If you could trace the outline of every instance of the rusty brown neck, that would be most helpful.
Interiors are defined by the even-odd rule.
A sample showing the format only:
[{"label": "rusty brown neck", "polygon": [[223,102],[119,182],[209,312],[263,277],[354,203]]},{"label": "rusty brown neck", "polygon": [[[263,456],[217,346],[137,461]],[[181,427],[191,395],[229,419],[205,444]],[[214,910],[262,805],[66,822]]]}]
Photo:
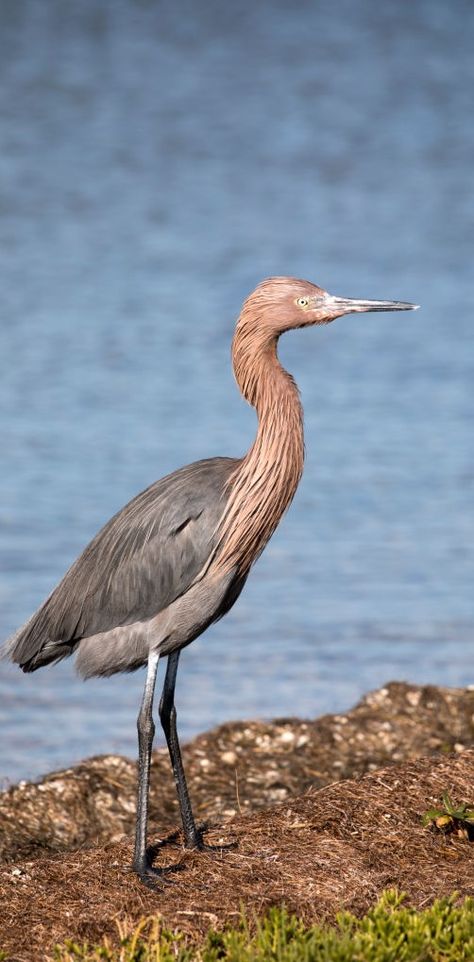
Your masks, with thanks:
[{"label": "rusty brown neck", "polygon": [[229,497],[222,523],[216,565],[220,570],[236,569],[245,574],[263,550],[293,498],[303,470],[304,453],[303,414],[297,387],[292,377],[281,365],[277,356],[277,334],[267,333],[257,325],[247,322],[244,314],[239,320],[233,342],[232,355],[235,376],[242,394],[256,409],[259,421],[256,439],[231,480]]}]

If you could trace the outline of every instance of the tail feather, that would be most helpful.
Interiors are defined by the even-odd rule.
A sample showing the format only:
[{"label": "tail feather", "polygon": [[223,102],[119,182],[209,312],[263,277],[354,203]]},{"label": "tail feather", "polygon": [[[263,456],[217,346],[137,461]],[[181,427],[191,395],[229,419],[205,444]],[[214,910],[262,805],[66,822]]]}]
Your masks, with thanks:
[{"label": "tail feather", "polygon": [[49,664],[56,663],[71,655],[80,642],[64,643],[47,642],[37,653],[27,660],[18,662],[21,669],[26,673],[30,673]]},{"label": "tail feather", "polygon": [[47,611],[48,600],[31,617],[23,626],[8,639],[1,653],[1,657],[18,664],[24,672],[31,672],[48,664],[59,661],[71,655],[80,640],[67,640],[53,639],[49,636],[51,631]]}]

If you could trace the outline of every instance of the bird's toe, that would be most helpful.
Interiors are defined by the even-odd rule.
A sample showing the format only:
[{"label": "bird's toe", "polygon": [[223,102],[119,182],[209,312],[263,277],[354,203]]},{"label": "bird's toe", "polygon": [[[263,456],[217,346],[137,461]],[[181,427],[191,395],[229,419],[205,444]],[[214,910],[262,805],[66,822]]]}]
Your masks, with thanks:
[{"label": "bird's toe", "polygon": [[236,841],[228,842],[229,843],[220,842],[213,844],[205,842],[203,836],[203,831],[201,830],[185,840],[185,848],[189,850],[196,850],[208,853],[220,853],[234,849],[238,846]]},{"label": "bird's toe", "polygon": [[145,871],[135,872],[140,880],[146,887],[155,891],[162,891],[169,882],[169,879],[166,878],[162,871],[148,867]]},{"label": "bird's toe", "polygon": [[151,889],[158,890],[162,889],[170,882],[168,877],[169,869],[155,868],[148,860],[142,863],[132,865],[131,869],[144,885]]}]

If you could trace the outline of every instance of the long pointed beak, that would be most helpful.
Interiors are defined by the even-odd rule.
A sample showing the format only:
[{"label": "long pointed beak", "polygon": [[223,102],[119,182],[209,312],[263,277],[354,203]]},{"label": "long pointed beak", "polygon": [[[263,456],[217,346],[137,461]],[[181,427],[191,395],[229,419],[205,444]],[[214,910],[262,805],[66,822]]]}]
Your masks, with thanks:
[{"label": "long pointed beak", "polygon": [[328,295],[327,300],[327,306],[342,313],[378,311],[390,311],[415,310],[419,308],[419,305],[406,302],[397,301],[373,300],[364,300],[344,298]]}]

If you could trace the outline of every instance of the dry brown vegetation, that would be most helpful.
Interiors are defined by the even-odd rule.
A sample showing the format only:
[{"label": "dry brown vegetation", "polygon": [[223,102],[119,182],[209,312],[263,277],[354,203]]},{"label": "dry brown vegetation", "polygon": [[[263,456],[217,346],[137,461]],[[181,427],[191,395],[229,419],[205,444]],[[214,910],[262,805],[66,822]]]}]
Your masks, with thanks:
[{"label": "dry brown vegetation", "polygon": [[[190,790],[197,817],[203,821],[216,818],[228,819],[240,812],[251,812],[335,781],[350,778],[387,765],[439,752],[458,752],[474,744],[474,690],[392,683],[365,696],[355,708],[345,714],[324,716],[315,720],[287,719],[228,723],[198,737],[184,748],[184,758]],[[136,767],[132,759],[110,755],[90,759],[72,768],[48,775],[38,783],[21,783],[0,795],[0,860],[11,860],[111,841],[133,831],[135,807]],[[154,753],[151,792],[151,823],[159,833],[172,830],[179,821],[175,790],[166,749]]]},{"label": "dry brown vegetation", "polygon": [[448,787],[453,798],[464,798],[470,795],[474,779],[474,750],[468,750],[459,755],[424,759],[379,771],[299,796],[268,810],[236,817],[231,823],[207,833],[207,842],[236,841],[235,849],[205,853],[183,852],[172,837],[162,842],[156,854],[157,864],[169,867],[166,884],[157,892],[146,889],[126,870],[132,849],[128,840],[66,855],[60,854],[5,866],[0,875],[0,928],[4,946],[18,962],[46,957],[53,943],[71,937],[80,940],[98,940],[106,933],[116,937],[116,919],[125,917],[136,922],[142,915],[160,912],[166,922],[197,938],[209,927],[237,921],[242,904],[250,914],[283,902],[306,921],[330,918],[343,907],[359,913],[368,908],[385,887],[396,886],[406,891],[412,904],[424,907],[436,897],[458,891],[461,896],[474,894],[471,843],[463,837],[443,835],[421,826],[421,814]]},{"label": "dry brown vegetation", "polygon": [[[118,837],[133,824],[135,769],[126,759],[98,759],[48,778],[38,785],[12,788],[3,798],[2,815],[5,854],[9,859],[0,870],[0,945],[18,962],[46,959],[54,943],[68,938],[95,941],[107,933],[116,938],[116,919],[138,920],[141,916],[160,912],[167,923],[197,938],[209,927],[235,923],[243,906],[251,914],[283,902],[305,920],[330,919],[342,907],[361,914],[387,886],[396,886],[408,893],[411,903],[421,908],[443,894],[474,895],[473,848],[467,837],[443,834],[422,826],[420,816],[448,791],[454,802],[472,801],[474,770],[473,730],[474,692],[393,684],[366,697],[351,713],[307,722],[295,719],[225,725],[195,740],[186,750],[192,792],[200,816],[220,819],[206,834],[206,843],[236,842],[235,848],[202,853],[182,851],[179,835],[170,834],[158,844],[155,864],[166,868],[166,885],[155,891],[146,890],[127,869],[131,855],[131,838]],[[156,753],[151,835],[177,826],[173,792],[166,756]],[[434,757],[402,761],[435,752]]]}]

